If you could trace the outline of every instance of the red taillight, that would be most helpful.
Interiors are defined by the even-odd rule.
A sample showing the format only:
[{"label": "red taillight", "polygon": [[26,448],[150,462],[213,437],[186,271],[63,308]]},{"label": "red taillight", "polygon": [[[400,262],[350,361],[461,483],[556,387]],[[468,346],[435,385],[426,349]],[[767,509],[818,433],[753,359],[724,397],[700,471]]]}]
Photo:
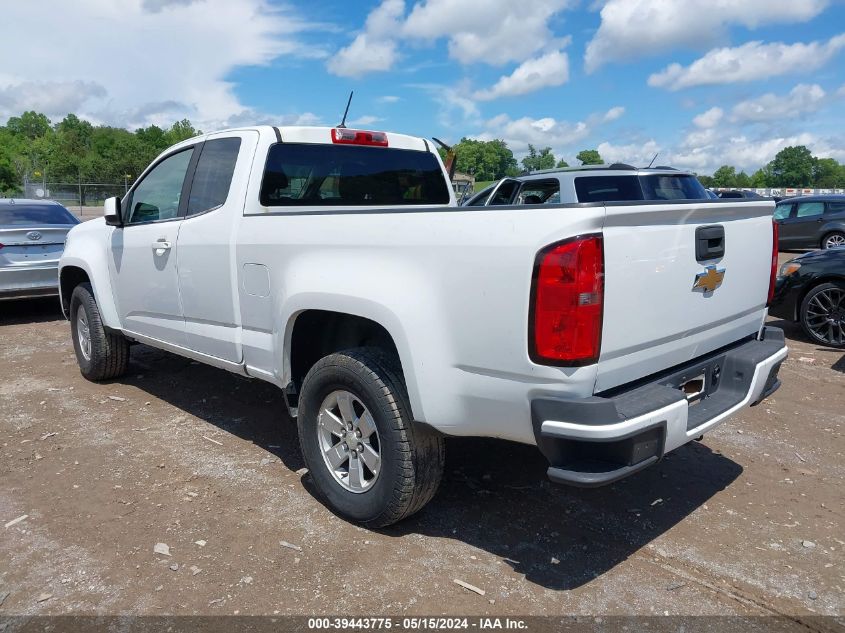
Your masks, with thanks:
[{"label": "red taillight", "polygon": [[768,294],[767,306],[771,304],[774,296],[776,279],[778,270],[779,240],[779,226],[777,222],[773,220],[772,224],[773,228],[773,236],[772,255],[770,277],[770,284]]},{"label": "red taillight", "polygon": [[536,363],[573,366],[590,364],[597,361],[600,351],[603,308],[604,274],[603,241],[601,236],[585,236],[551,246],[538,255],[534,273],[530,321],[529,346],[531,359]]},{"label": "red taillight", "polygon": [[348,144],[372,146],[388,147],[388,139],[386,133],[380,132],[353,130],[344,128],[336,128],[331,130],[332,142],[338,144]]}]

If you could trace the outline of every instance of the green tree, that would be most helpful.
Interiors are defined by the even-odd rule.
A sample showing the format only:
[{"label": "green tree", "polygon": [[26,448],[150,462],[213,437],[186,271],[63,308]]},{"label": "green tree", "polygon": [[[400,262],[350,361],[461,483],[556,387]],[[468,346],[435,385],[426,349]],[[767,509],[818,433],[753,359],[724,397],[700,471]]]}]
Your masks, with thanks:
[{"label": "green tree", "polygon": [[19,117],[11,117],[8,121],[6,127],[14,134],[23,136],[31,140],[44,136],[52,131],[50,120],[43,114],[37,113],[33,111],[27,111]]},{"label": "green tree", "polygon": [[768,177],[766,173],[763,169],[759,169],[753,173],[750,178],[751,182],[751,187],[758,188],[763,188],[768,187]]},{"label": "green tree", "polygon": [[707,188],[711,188],[715,186],[714,183],[714,179],[712,176],[704,175],[698,175],[697,177],[700,182],[703,186]]},{"label": "green tree", "polygon": [[576,155],[576,159],[580,161],[582,165],[599,165],[605,163],[597,150],[592,149],[590,150],[582,150]]},{"label": "green tree", "polygon": [[479,181],[497,180],[507,176],[512,176],[518,173],[517,162],[504,140],[481,141],[467,138],[463,138],[454,147],[457,157],[457,171],[472,174]]},{"label": "green tree", "polygon": [[188,119],[184,119],[176,122],[164,134],[168,146],[199,135],[203,133],[199,130],[195,129]]},{"label": "green tree", "polygon": [[718,187],[724,187],[724,188],[737,186],[736,183],[737,176],[735,168],[733,166],[723,165],[714,172],[713,177],[713,186]]},{"label": "green tree", "polygon": [[555,166],[557,168],[565,168],[569,167],[569,165],[564,159],[560,159]]},{"label": "green tree", "polygon": [[538,151],[533,145],[528,144],[528,155],[522,159],[522,164],[525,170],[530,172],[540,170],[553,168],[555,165],[555,159],[550,147],[546,147]]},{"label": "green tree", "polygon": [[736,176],[734,186],[740,188],[747,188],[751,187],[751,179],[744,171],[740,171]]},{"label": "green tree", "polygon": [[806,146],[791,146],[782,149],[768,165],[768,172],[770,176],[770,186],[779,187],[808,187],[812,184],[816,160]]},{"label": "green tree", "polygon": [[830,188],[842,186],[844,172],[842,167],[835,159],[829,158],[821,158],[816,160],[813,171],[813,186],[819,188]]}]

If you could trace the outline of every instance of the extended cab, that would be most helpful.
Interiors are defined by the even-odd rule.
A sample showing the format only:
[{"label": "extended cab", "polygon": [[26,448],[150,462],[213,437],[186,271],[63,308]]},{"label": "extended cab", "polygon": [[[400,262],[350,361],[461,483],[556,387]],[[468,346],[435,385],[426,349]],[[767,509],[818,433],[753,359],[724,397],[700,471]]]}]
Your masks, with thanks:
[{"label": "extended cab", "polygon": [[458,207],[442,162],[429,141],[404,135],[333,128],[258,127],[204,135],[169,148],[145,171],[124,198],[107,200],[104,217],[73,228],[60,263],[60,291],[82,375],[91,380],[112,379],[127,371],[130,342],[140,342],[279,386],[297,423],[302,452],[318,492],[340,514],[370,526],[384,526],[416,512],[435,494],[444,466],[444,436],[487,436],[536,445],[548,461],[551,480],[582,486],[603,485],[635,472],[711,429],[744,406],[757,403],[778,387],[778,370],[787,353],[781,331],[764,325],[778,258],[771,201],[658,200]]}]

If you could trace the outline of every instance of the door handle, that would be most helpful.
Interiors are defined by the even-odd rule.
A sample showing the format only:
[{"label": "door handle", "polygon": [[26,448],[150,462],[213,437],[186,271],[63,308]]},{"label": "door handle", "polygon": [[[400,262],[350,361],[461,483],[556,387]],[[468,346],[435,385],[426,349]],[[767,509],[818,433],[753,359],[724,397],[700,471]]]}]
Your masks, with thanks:
[{"label": "door handle", "polygon": [[165,251],[170,250],[172,246],[170,242],[160,238],[157,242],[153,242],[152,247],[156,255],[163,255]]}]

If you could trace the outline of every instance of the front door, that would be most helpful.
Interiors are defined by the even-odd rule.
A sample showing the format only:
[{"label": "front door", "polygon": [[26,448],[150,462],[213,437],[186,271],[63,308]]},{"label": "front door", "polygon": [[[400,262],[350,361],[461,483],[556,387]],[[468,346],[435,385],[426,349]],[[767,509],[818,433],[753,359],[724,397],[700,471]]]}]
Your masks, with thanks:
[{"label": "front door", "polygon": [[110,264],[113,289],[123,330],[185,347],[185,331],[176,264],[178,235],[186,201],[183,190],[189,169],[193,164],[194,146],[171,153],[149,170],[127,195],[122,206],[124,226],[113,230],[110,237]]}]

